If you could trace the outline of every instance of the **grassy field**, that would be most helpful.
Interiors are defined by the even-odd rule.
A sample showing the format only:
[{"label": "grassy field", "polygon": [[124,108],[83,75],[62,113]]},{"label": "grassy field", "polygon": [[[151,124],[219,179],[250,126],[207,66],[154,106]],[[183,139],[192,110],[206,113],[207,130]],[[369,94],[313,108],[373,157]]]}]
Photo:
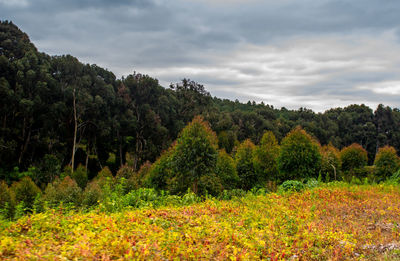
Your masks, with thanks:
[{"label": "grassy field", "polygon": [[111,260],[115,259],[164,260],[180,259],[189,260],[197,259],[232,260],[381,260],[391,260],[400,259],[400,191],[398,187],[378,185],[372,186],[326,186],[298,193],[280,194],[273,193],[261,196],[249,195],[245,197],[226,201],[211,200],[185,207],[164,207],[156,209],[141,209],[112,213],[93,211],[89,213],[68,212],[57,210],[53,210],[24,217],[14,222],[2,221],[0,233],[0,259],[40,259],[63,260],[84,259]]}]

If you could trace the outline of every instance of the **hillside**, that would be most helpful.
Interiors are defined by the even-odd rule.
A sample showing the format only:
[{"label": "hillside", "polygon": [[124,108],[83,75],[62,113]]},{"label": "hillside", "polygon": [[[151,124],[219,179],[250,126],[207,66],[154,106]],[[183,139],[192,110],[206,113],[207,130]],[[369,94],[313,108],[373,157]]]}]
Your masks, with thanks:
[{"label": "hillside", "polygon": [[[113,73],[95,65],[83,64],[71,55],[51,56],[38,52],[25,33],[21,32],[12,22],[4,21],[0,25],[0,148],[0,179],[9,179],[8,173],[16,167],[21,171],[33,166],[40,169],[52,168],[60,170],[66,165],[73,163],[74,167],[81,164],[87,167],[92,178],[103,166],[109,166],[114,172],[129,160],[137,171],[145,161],[154,161],[176,138],[181,129],[196,115],[203,115],[221,140],[219,146],[230,153],[238,142],[249,139],[258,144],[265,130],[271,130],[279,141],[295,126],[301,126],[309,133],[317,138],[322,145],[330,143],[340,149],[353,143],[358,143],[368,150],[369,164],[373,161],[377,148],[390,145],[400,150],[400,111],[380,104],[375,111],[363,105],[350,105],[344,108],[335,108],[322,113],[316,113],[303,107],[298,110],[277,109],[270,105],[250,103],[245,104],[211,97],[202,85],[186,79],[167,88],[161,87],[156,79],[143,74],[136,73],[118,80]],[[47,177],[40,181],[45,183],[52,179]],[[54,161],[54,166],[48,166],[48,160]]]}]

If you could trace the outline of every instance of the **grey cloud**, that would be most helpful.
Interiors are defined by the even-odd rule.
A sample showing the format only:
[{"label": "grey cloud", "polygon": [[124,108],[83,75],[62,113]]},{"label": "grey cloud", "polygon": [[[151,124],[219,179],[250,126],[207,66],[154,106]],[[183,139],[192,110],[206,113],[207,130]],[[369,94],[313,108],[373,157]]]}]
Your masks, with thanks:
[{"label": "grey cloud", "polygon": [[[392,95],[375,93],[380,84],[389,81],[399,82],[400,59],[396,59],[399,51],[400,22],[398,18],[400,3],[396,0],[283,0],[279,1],[263,0],[230,1],[186,0],[137,0],[97,1],[91,0],[77,1],[26,0],[20,4],[6,4],[5,0],[0,0],[0,16],[4,19],[12,20],[30,35],[39,50],[54,54],[70,53],[85,62],[94,63],[107,68],[120,76],[130,73],[134,70],[156,77],[165,85],[187,77],[204,84],[213,95],[244,101],[251,100],[270,102],[277,106],[296,108],[306,105],[319,111],[337,103],[351,103],[366,102],[373,104],[382,102],[399,108],[400,104]],[[359,86],[373,86],[369,88],[360,90]]]}]

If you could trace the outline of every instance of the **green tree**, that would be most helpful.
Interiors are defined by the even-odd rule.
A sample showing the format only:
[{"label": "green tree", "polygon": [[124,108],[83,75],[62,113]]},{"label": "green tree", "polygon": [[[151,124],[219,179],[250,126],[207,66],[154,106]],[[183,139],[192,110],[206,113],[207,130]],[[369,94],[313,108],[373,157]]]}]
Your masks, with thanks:
[{"label": "green tree", "polygon": [[374,164],[376,167],[376,176],[377,174],[379,180],[384,180],[388,178],[400,168],[400,159],[397,155],[397,153],[394,147],[388,146],[386,146],[379,149],[377,154],[376,155],[375,159]]},{"label": "green tree", "polygon": [[184,128],[178,138],[172,155],[171,164],[172,169],[175,180],[175,184],[184,184],[185,187],[177,186],[177,192],[185,192],[189,186],[192,189],[194,193],[198,193],[199,180],[203,177],[201,176],[213,174],[216,164],[218,152],[217,149],[217,139],[216,134],[212,131],[207,122],[204,121],[203,118],[198,116],[194,118],[190,124]]},{"label": "green tree", "polygon": [[295,179],[317,178],[320,169],[321,161],[321,156],[319,150],[319,144],[305,131],[301,128],[297,127],[288,134],[282,141],[280,149],[280,153],[278,159],[278,167],[281,181]]},{"label": "green tree", "polygon": [[249,190],[258,184],[259,180],[254,168],[254,162],[253,157],[255,146],[251,141],[252,140],[247,139],[241,143],[237,149],[235,156],[235,162],[238,175],[240,179],[240,187],[245,190]]},{"label": "green tree", "polygon": [[17,203],[24,202],[24,206],[31,210],[35,199],[37,195],[41,193],[41,191],[37,185],[32,181],[30,177],[24,177],[20,181],[12,183],[11,189],[15,195],[15,199]]},{"label": "green tree", "polygon": [[340,159],[342,163],[342,169],[344,172],[348,172],[357,169],[361,168],[367,165],[368,160],[367,151],[360,145],[356,143],[353,143],[353,144],[344,148],[340,151]]},{"label": "green tree", "polygon": [[263,135],[259,145],[256,148],[254,152],[254,167],[257,174],[259,176],[259,180],[263,182],[270,181],[276,181],[278,177],[277,161],[279,154],[279,146],[275,136],[272,131],[266,131]]}]

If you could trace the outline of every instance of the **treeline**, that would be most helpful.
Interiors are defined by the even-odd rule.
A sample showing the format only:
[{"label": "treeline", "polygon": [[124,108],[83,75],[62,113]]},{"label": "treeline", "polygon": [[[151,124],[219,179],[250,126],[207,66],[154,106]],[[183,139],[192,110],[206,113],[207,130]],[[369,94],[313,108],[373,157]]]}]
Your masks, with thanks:
[{"label": "treeline", "polygon": [[[185,79],[167,88],[161,87],[156,79],[136,72],[118,80],[113,73],[94,65],[83,64],[70,55],[51,56],[38,52],[27,35],[11,22],[2,21],[0,28],[0,178],[10,184],[26,176],[31,177],[41,190],[68,171],[72,177],[80,164],[85,170],[88,180],[94,179],[99,171],[108,166],[114,177],[120,169],[129,167],[135,174],[158,159],[170,160],[164,154],[160,157],[162,151],[167,150],[185,126],[197,115],[201,115],[215,134],[216,150],[224,149],[227,157],[245,154],[242,150],[243,142],[250,148],[252,143],[261,144],[265,131],[276,137],[276,142],[283,145],[283,138],[298,125],[322,144],[342,149],[356,142],[366,149],[369,165],[373,164],[378,148],[391,145],[397,152],[400,148],[400,110],[381,105],[374,111],[364,105],[351,105],[345,108],[335,108],[319,114],[304,108],[297,110],[277,109],[272,106],[250,102],[244,104],[237,101],[223,100],[212,97],[201,84]],[[176,191],[182,191],[179,183],[172,186],[173,182],[160,180],[159,186]],[[185,167],[183,158],[180,167]],[[71,166],[66,171],[64,166]]]},{"label": "treeline", "polygon": [[137,172],[131,165],[123,165],[114,176],[108,167],[104,167],[90,182],[86,170],[81,164],[75,171],[68,167],[42,190],[31,179],[31,173],[9,186],[4,181],[0,183],[0,217],[18,217],[28,211],[40,211],[66,204],[70,207],[88,209],[95,207],[108,211],[116,211],[129,207],[152,206],[167,204],[179,205],[196,202],[202,197],[209,195],[229,200],[232,196],[243,196],[250,190],[254,193],[276,191],[279,184],[282,190],[301,190],[305,184],[312,187],[316,186],[322,182],[343,181],[354,184],[366,184],[382,182],[388,182],[392,184],[400,184],[400,160],[394,147],[386,146],[379,149],[372,166],[368,165],[368,152],[360,145],[355,143],[344,148],[340,151],[331,144],[322,146],[317,140],[300,127],[296,127],[285,136],[279,144],[271,130],[264,133],[259,144],[255,145],[251,140],[247,139],[235,147],[231,155],[218,147],[219,141],[216,134],[202,117],[198,116],[182,130],[177,139],[153,164],[145,163]]}]

